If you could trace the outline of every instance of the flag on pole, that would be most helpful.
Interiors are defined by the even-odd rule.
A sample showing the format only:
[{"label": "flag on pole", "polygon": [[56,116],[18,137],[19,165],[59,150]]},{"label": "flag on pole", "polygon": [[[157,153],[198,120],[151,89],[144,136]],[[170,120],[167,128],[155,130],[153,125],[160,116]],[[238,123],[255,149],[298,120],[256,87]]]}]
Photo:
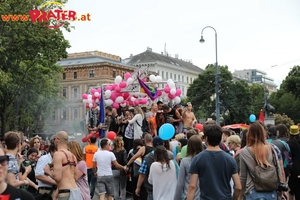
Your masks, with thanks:
[{"label": "flag on pole", "polygon": [[146,84],[145,84],[138,76],[137,79],[141,87],[144,91],[149,97],[152,100],[156,100],[154,99],[158,98],[157,88],[150,86]]},{"label": "flag on pole", "polygon": [[[100,108],[99,115],[99,124],[104,125],[105,121],[105,109],[104,105],[103,92],[103,88],[101,88],[100,100],[99,104],[100,102],[99,107]],[[99,137],[101,138],[105,137],[105,132],[101,127],[99,130]]]},{"label": "flag on pole", "polygon": [[259,121],[263,123],[264,123],[265,119],[264,118],[264,113],[262,109],[260,111],[259,117]]}]

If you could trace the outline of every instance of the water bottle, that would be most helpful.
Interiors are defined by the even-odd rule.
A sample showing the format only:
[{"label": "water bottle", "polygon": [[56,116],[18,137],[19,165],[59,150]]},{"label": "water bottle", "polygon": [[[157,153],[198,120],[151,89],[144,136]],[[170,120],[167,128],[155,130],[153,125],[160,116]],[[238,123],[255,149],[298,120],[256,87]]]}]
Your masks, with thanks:
[{"label": "water bottle", "polygon": [[[24,161],[24,167],[28,167],[30,165],[30,161]],[[21,186],[21,189],[26,190],[27,190],[28,186],[29,185],[25,185],[25,184]]]}]

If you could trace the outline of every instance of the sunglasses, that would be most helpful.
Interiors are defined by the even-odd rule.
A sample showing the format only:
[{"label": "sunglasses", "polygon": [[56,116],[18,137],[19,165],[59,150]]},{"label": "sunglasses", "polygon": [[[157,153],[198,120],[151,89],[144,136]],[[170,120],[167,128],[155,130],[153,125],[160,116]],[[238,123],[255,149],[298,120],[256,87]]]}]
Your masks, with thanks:
[{"label": "sunglasses", "polygon": [[6,166],[8,164],[9,160],[9,156],[7,155],[3,155],[5,156],[0,156],[0,162],[1,166]]}]

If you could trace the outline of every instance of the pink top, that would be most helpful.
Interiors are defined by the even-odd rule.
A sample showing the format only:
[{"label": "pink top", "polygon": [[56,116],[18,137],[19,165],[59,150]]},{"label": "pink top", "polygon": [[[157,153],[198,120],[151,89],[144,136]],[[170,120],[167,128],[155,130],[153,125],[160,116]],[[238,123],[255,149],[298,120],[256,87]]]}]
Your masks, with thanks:
[{"label": "pink top", "polygon": [[83,174],[77,181],[76,183],[79,188],[80,188],[81,194],[83,200],[90,200],[90,195],[88,183],[87,174],[87,167],[85,161],[81,160],[83,161],[78,162],[78,168]]}]

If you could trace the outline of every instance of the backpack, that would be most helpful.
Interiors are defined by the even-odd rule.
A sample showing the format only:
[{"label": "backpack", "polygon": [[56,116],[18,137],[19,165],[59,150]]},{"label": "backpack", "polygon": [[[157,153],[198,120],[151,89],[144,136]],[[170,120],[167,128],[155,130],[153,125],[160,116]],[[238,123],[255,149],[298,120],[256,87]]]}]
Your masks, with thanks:
[{"label": "backpack", "polygon": [[144,119],[142,121],[142,127],[138,122],[138,121],[135,122],[139,125],[137,126],[140,126],[143,133],[145,132],[150,133],[149,125],[147,120],[145,116]]},{"label": "backpack", "polygon": [[277,166],[278,159],[275,152],[274,148],[271,146],[271,151],[273,163],[274,164],[270,166],[262,165],[258,165],[258,164],[253,153],[249,148],[246,148],[255,161],[256,165],[254,171],[254,175],[253,179],[251,176],[251,178],[253,181],[255,190],[259,192],[263,192],[276,191],[278,188],[280,182],[278,174],[278,164]]},{"label": "backpack", "polygon": [[286,177],[289,176],[290,172],[292,168],[293,162],[292,163],[291,153],[289,145],[285,142],[279,139],[275,140],[272,140],[271,143],[275,145],[280,149],[282,157],[284,170],[285,172]]}]

